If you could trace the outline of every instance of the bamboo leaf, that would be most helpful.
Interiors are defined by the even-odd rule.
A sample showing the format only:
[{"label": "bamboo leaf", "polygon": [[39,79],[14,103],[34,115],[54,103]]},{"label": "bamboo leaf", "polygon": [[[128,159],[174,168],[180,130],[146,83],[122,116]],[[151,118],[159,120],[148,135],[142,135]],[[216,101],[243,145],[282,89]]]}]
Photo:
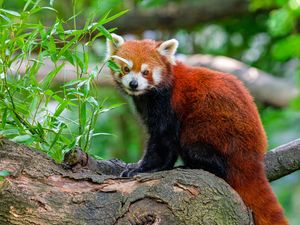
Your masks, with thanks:
[{"label": "bamboo leaf", "polygon": [[0,173],[0,177],[5,177],[10,175],[10,172],[7,170],[1,170]]},{"label": "bamboo leaf", "polygon": [[66,51],[76,42],[78,41],[78,38],[81,34],[81,32],[74,35],[76,36],[68,42],[60,51],[58,55],[58,58],[60,58],[65,52]]},{"label": "bamboo leaf", "polygon": [[118,73],[122,72],[121,69],[118,64],[111,60],[109,60],[108,63],[108,67],[115,72],[120,72]]},{"label": "bamboo leaf", "polygon": [[27,0],[27,1],[23,9],[23,11],[27,11],[26,10],[31,2],[33,1],[31,0]]},{"label": "bamboo leaf", "polygon": [[1,17],[8,22],[10,22],[10,19],[2,14],[0,14],[0,18]]},{"label": "bamboo leaf", "polygon": [[60,136],[62,131],[63,131],[64,127],[63,126],[59,128],[61,129],[56,133],[56,134],[50,146],[49,151],[51,150],[58,140]]},{"label": "bamboo leaf", "polygon": [[79,83],[84,79],[82,78],[74,80],[73,80],[66,83],[63,87],[73,86],[74,85]]},{"label": "bamboo leaf", "polygon": [[45,90],[48,89],[51,83],[60,70],[62,69],[65,64],[66,63],[63,63],[57,67],[52,71],[43,79],[41,84],[41,88]]},{"label": "bamboo leaf", "polygon": [[41,7],[41,9],[45,9],[56,12],[57,14],[57,10],[51,7]]},{"label": "bamboo leaf", "polygon": [[93,137],[98,136],[115,136],[113,134],[109,133],[105,133],[101,132],[103,133],[95,133],[92,135]]},{"label": "bamboo leaf", "polygon": [[99,107],[99,103],[98,102],[94,97],[90,96],[87,98],[87,102],[89,103],[94,107]]},{"label": "bamboo leaf", "polygon": [[69,103],[70,102],[65,100],[60,104],[58,105],[53,116],[56,117],[58,117],[67,107]]},{"label": "bamboo leaf", "polygon": [[86,108],[86,103],[85,101],[81,104],[80,111],[80,119],[79,117],[80,121],[79,120],[80,124],[81,128],[82,126],[82,129],[83,131],[86,126],[86,119],[87,121],[86,114],[87,106]]},{"label": "bamboo leaf", "polygon": [[113,20],[114,20],[119,17],[123,15],[129,11],[130,10],[126,10],[122,11],[110,17],[103,20],[103,23],[107,23]]},{"label": "bamboo leaf", "polygon": [[6,124],[8,112],[7,108],[5,108],[2,114],[2,125],[1,123],[3,130]]},{"label": "bamboo leaf", "polygon": [[104,26],[100,25],[97,26],[97,27],[102,34],[107,38],[110,40],[112,40],[112,37],[110,33]]},{"label": "bamboo leaf", "polygon": [[11,140],[18,143],[31,144],[34,140],[33,136],[32,136],[28,134],[24,135],[17,136]]},{"label": "bamboo leaf", "polygon": [[13,16],[20,17],[21,15],[17,12],[16,11],[1,9],[0,7],[0,12],[4,12],[5,13]]}]

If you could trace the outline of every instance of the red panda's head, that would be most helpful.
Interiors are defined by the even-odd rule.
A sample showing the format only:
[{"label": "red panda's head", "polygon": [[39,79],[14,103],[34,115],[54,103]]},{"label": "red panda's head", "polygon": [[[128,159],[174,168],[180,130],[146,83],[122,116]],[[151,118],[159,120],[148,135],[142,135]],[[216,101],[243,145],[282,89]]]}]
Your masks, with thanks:
[{"label": "red panda's head", "polygon": [[113,41],[107,39],[107,59],[111,59],[118,64],[121,69],[121,72],[111,72],[116,82],[130,95],[139,95],[145,93],[153,88],[157,88],[162,85],[167,85],[170,80],[170,67],[176,63],[174,57],[178,44],[178,40],[173,39],[163,42],[158,42],[151,40],[129,41],[125,41],[122,37],[115,34],[112,34]]}]

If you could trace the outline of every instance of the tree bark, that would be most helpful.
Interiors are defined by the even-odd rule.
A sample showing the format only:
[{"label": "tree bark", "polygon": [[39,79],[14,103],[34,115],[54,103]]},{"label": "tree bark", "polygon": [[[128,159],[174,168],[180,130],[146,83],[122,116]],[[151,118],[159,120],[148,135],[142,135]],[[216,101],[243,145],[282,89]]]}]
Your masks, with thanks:
[{"label": "tree bark", "polygon": [[271,181],[276,180],[291,173],[300,169],[300,139],[295,140],[284,145],[278,147],[267,153],[265,159],[265,167],[268,179]]},{"label": "tree bark", "polygon": [[[101,171],[94,172],[85,166],[77,166],[67,169],[55,163],[45,155],[21,145],[16,144],[3,139],[0,149],[0,169],[10,170],[12,174],[0,184],[0,224],[18,224],[22,225],[37,224],[95,224],[107,225],[116,224],[120,225],[131,224],[141,225],[156,224],[166,225],[199,224],[253,224],[251,213],[246,207],[238,195],[227,183],[213,175],[201,170],[184,170],[178,169],[149,174],[140,175],[133,178],[121,178],[117,176],[101,174]],[[83,163],[88,159],[80,159],[85,154],[80,153],[79,161]]]},{"label": "tree bark", "polygon": [[[132,178],[118,178],[119,173],[128,165],[118,160],[98,161],[91,158],[78,149],[66,155],[64,164],[60,165],[54,162],[44,154],[2,138],[0,148],[0,170],[9,170],[12,174],[0,183],[0,224],[99,224],[103,225],[118,224],[122,225],[127,224],[163,224],[181,225],[186,224],[192,225],[201,224],[253,224],[251,212],[244,204],[236,192],[223,180],[203,170],[189,170],[177,169],[148,174],[142,174]],[[272,180],[294,171],[300,167],[299,162],[295,164],[295,161],[300,160],[300,139],[285,145],[266,155],[267,172]],[[292,151],[295,158],[292,168],[289,172],[287,166],[281,173],[278,164],[286,163],[277,159],[289,155]]]}]

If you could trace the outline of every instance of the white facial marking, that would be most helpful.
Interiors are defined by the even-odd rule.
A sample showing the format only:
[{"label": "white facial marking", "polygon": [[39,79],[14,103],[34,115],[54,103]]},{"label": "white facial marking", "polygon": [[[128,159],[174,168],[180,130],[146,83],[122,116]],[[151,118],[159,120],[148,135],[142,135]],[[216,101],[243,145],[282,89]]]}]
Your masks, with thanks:
[{"label": "white facial marking", "polygon": [[130,60],[128,60],[128,65],[131,70],[133,66],[133,62]]},{"label": "white facial marking", "polygon": [[119,60],[123,62],[129,66],[131,69],[133,65],[133,62],[130,60],[128,60],[119,56],[115,55],[111,56],[111,58]]},{"label": "white facial marking", "polygon": [[148,69],[149,66],[146,64],[142,64],[141,67],[141,72],[142,72]]},{"label": "white facial marking", "polygon": [[152,78],[154,82],[155,85],[159,84],[161,80],[161,68],[155,67],[153,70],[152,74]]},{"label": "white facial marking", "polygon": [[[121,81],[123,86],[124,86],[124,89],[128,94],[133,95],[138,95],[144,93],[144,92],[148,87],[148,80],[144,78],[141,74],[142,73],[137,73],[131,72],[122,77]],[[131,90],[129,84],[132,80],[136,80],[138,82],[138,86],[136,90]]]}]

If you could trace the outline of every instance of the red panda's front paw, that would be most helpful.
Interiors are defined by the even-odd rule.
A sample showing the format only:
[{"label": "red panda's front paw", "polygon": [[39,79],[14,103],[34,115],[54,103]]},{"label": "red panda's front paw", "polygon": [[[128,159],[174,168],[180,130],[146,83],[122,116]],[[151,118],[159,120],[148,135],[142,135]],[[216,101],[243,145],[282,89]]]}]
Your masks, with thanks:
[{"label": "red panda's front paw", "polygon": [[127,169],[122,172],[120,176],[121,177],[132,177],[139,173],[140,172],[136,169],[134,169],[130,168],[132,169]]}]

